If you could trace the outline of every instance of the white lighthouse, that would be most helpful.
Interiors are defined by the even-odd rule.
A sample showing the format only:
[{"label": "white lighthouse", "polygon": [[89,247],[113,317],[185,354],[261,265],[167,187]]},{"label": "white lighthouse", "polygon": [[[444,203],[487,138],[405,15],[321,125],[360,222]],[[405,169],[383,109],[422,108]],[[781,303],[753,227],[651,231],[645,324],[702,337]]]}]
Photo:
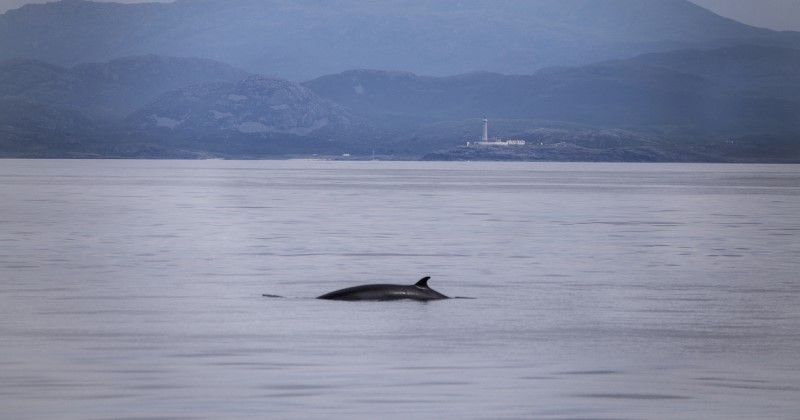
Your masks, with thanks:
[{"label": "white lighthouse", "polygon": [[469,141],[465,144],[468,146],[524,146],[526,143],[526,141],[521,139],[505,140],[497,139],[497,138],[490,140],[488,134],[488,118],[485,116],[483,120],[483,125],[482,136],[480,141]]}]

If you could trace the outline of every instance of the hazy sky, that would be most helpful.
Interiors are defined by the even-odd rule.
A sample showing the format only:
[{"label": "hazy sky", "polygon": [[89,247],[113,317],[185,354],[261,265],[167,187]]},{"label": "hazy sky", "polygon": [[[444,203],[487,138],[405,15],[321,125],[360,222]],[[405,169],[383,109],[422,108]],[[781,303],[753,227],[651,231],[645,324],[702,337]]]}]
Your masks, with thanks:
[{"label": "hazy sky", "polygon": [[[756,26],[780,30],[795,30],[800,31],[800,0],[690,0],[719,14],[746,23]],[[16,8],[24,4],[37,2],[41,3],[49,0],[0,0],[0,13],[10,9]],[[117,2],[128,3],[142,2],[142,0],[112,0]],[[165,2],[169,0],[149,0]]]},{"label": "hazy sky", "polygon": [[793,30],[800,31],[800,0],[689,0],[723,16],[729,17],[735,20],[756,26],[779,30]]}]

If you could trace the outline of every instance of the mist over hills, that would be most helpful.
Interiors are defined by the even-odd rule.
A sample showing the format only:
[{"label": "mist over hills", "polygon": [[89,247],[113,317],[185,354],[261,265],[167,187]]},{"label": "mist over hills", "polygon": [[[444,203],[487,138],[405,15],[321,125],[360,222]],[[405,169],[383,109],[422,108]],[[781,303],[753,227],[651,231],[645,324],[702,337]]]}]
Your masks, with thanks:
[{"label": "mist over hills", "polygon": [[[354,70],[309,81],[305,84],[322,96],[379,121],[402,117],[424,121],[468,119],[483,114],[504,118],[561,121],[611,128],[641,128],[678,127],[687,132],[724,135],[744,130],[797,129],[798,105],[791,90],[779,92],[782,86],[795,86],[800,80],[799,74],[785,70],[796,61],[796,50],[783,50],[781,55],[774,48],[748,47],[711,51],[698,73],[690,72],[692,65],[687,65],[685,57],[694,55],[694,51],[657,54],[572,68],[546,70],[530,76],[477,73],[439,78],[406,73],[369,70]],[[734,78],[731,69],[761,68],[758,80],[746,77]],[[771,65],[760,67],[764,54],[752,54],[755,48],[773,54]],[[720,55],[728,60],[717,60]]]},{"label": "mist over hills", "polygon": [[247,77],[249,73],[216,61],[192,58],[163,57],[152,55],[120,58],[104,63],[86,63],[67,68],[48,64],[34,60],[16,60],[0,63],[0,97],[6,95],[19,95],[30,100],[79,111],[91,117],[120,119],[155,99],[166,91],[197,83],[217,81],[237,81]]},{"label": "mist over hills", "polygon": [[0,156],[63,157],[68,156],[169,157],[186,158],[216,156],[239,157],[274,156],[295,153],[338,153],[370,150],[370,142],[379,136],[368,125],[339,106],[318,96],[306,87],[284,79],[251,74],[213,60],[145,55],[117,59],[104,63],[89,63],[67,68],[30,60],[14,60],[0,63]]},{"label": "mist over hills", "polygon": [[[82,155],[142,157],[259,157],[289,154],[377,154],[412,157],[453,148],[478,137],[481,115],[491,117],[493,135],[521,138],[538,145],[572,144],[588,150],[558,148],[548,158],[604,160],[727,160],[731,153],[760,160],[800,158],[800,105],[791,90],[780,91],[781,86],[800,86],[800,74],[789,71],[798,51],[749,46],[710,51],[705,61],[694,58],[697,51],[681,51],[649,55],[576,67],[543,70],[533,75],[506,75],[482,72],[446,77],[419,76],[405,71],[355,70],[321,77],[301,84],[274,77],[253,75],[218,62],[147,55],[66,68],[33,61],[0,62],[3,116],[0,120],[1,152],[7,156],[37,156]],[[758,68],[759,78],[733,78],[732,68]],[[499,158],[498,154],[478,157],[473,149],[462,159]],[[756,66],[771,56],[770,67]]]},{"label": "mist over hills", "polygon": [[774,46],[800,47],[800,34],[759,29],[726,19],[684,0],[446,0],[389,0],[377,2],[358,0],[230,0],[226,1],[200,0],[136,4],[96,3],[79,0],[68,0],[52,3],[27,5],[0,15],[0,60],[27,58],[65,66],[142,54],[201,57],[218,60],[254,73],[273,74],[296,82],[360,67],[409,71],[416,74],[446,76],[477,71],[528,74],[545,67],[582,65],[647,53],[689,48],[715,48],[745,43]]},{"label": "mist over hills", "polygon": [[123,123],[124,130],[136,142],[147,141],[151,143],[228,155],[244,156],[295,153],[339,153],[358,147],[351,139],[369,135],[357,131],[364,129],[352,116],[339,106],[321,98],[305,87],[283,79],[258,75],[254,75],[236,83],[204,83],[170,91],[129,116]]},{"label": "mist over hills", "polygon": [[[441,0],[389,0],[381,3],[352,0],[232,0],[228,2],[201,0],[129,5],[68,0],[26,7],[0,15],[0,157],[41,157],[257,158],[293,155],[373,155],[402,158],[538,160],[735,161],[800,162],[800,34],[753,28],[718,16],[683,0]],[[527,140],[522,148],[465,148],[460,145],[479,136],[482,116],[490,117],[492,135]]]},{"label": "mist over hills", "polygon": [[701,75],[729,85],[744,89],[762,92],[776,97],[800,101],[800,79],[797,75],[800,70],[800,49],[746,45],[741,45],[733,47],[711,50],[682,50],[663,53],[647,54],[631,59],[638,63],[667,68],[686,73]]}]

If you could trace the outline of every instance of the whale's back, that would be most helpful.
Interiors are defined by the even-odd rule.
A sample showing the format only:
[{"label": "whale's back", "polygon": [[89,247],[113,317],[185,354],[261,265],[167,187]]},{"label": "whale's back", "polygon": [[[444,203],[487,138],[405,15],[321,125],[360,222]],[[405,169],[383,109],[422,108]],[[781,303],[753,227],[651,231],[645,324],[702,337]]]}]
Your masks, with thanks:
[{"label": "whale's back", "polygon": [[430,277],[425,277],[416,284],[411,286],[386,284],[374,284],[351,287],[334,291],[318,297],[318,299],[350,301],[371,301],[416,300],[423,301],[443,299],[448,299],[448,297],[427,287],[427,281]]}]

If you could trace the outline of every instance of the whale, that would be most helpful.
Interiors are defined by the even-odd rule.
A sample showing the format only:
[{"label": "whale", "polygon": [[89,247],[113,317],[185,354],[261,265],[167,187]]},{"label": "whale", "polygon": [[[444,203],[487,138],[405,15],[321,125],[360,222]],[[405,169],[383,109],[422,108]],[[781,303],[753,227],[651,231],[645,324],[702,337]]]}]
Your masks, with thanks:
[{"label": "whale", "polygon": [[364,285],[351,287],[338,290],[327,293],[318,297],[318,299],[342,301],[384,301],[405,300],[426,301],[448,299],[450,298],[430,288],[427,283],[430,277],[426,276],[421,279],[416,283],[412,285],[374,284]]}]

